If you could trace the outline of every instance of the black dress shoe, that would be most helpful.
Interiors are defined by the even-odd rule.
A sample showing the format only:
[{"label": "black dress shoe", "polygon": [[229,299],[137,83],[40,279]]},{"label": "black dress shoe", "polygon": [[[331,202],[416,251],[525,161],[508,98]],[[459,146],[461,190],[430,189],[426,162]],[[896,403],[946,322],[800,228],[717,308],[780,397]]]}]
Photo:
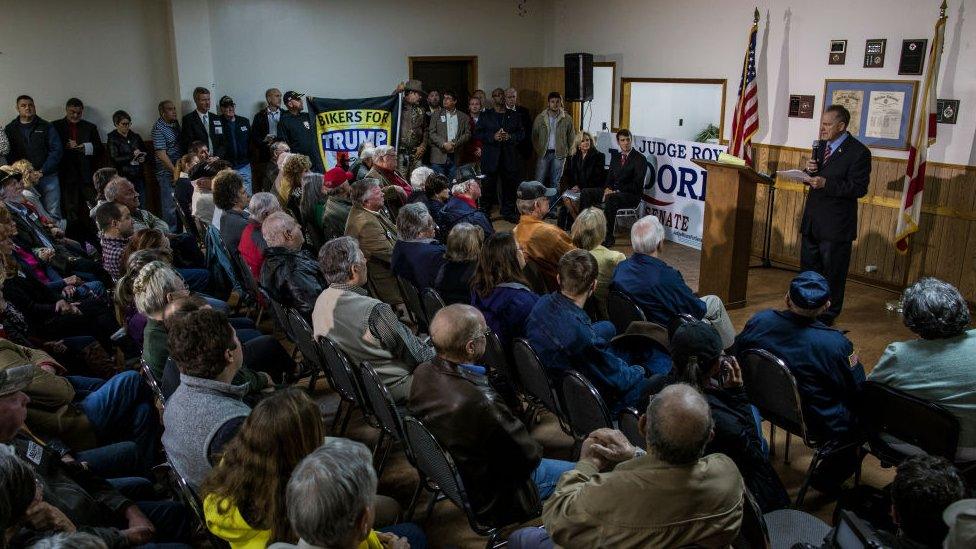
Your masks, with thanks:
[{"label": "black dress shoe", "polygon": [[610,248],[615,245],[615,238],[610,236],[606,237],[602,244],[605,248]]}]

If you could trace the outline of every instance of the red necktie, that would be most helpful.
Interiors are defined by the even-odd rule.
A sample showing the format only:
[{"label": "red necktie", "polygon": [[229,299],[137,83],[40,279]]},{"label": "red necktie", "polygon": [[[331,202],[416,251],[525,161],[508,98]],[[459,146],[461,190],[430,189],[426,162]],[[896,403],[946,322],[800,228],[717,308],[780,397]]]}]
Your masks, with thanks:
[{"label": "red necktie", "polygon": [[832,149],[830,145],[831,144],[827,144],[825,150],[824,156],[822,162],[822,163],[826,163],[827,159],[828,160],[832,153]]},{"label": "red necktie", "polygon": [[621,166],[624,166],[628,155],[626,154],[622,154],[621,157]]}]

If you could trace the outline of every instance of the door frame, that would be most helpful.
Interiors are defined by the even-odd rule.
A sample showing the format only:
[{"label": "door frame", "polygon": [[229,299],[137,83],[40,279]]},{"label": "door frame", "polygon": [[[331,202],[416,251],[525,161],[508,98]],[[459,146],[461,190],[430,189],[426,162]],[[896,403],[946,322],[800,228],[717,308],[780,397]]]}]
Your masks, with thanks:
[{"label": "door frame", "polygon": [[689,84],[713,84],[722,86],[722,91],[720,115],[720,143],[725,143],[724,136],[726,112],[725,107],[726,103],[727,79],[691,78],[621,78],[621,85],[619,126],[629,128],[630,122],[630,111],[631,103],[630,99],[632,83],[666,83]]},{"label": "door frame", "polygon": [[[414,62],[431,62],[454,61],[464,61],[469,62],[468,69],[468,75],[469,85],[479,86],[478,75],[478,56],[408,56],[407,58],[409,79],[413,79]],[[477,87],[470,90],[466,90],[467,95],[472,93]]]}]

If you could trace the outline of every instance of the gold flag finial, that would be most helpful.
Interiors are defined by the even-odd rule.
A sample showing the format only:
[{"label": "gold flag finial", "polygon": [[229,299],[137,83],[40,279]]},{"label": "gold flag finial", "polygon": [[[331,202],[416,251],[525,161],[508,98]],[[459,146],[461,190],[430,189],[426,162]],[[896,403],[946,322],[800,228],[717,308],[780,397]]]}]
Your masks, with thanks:
[{"label": "gold flag finial", "polygon": [[[758,7],[756,7],[754,11],[754,23],[758,23],[760,19],[760,13],[758,9]],[[943,5],[943,7],[945,3],[944,1]]]},{"label": "gold flag finial", "polygon": [[945,17],[946,15],[947,6],[947,2],[948,1],[944,0],[943,1],[940,7],[940,17]]}]

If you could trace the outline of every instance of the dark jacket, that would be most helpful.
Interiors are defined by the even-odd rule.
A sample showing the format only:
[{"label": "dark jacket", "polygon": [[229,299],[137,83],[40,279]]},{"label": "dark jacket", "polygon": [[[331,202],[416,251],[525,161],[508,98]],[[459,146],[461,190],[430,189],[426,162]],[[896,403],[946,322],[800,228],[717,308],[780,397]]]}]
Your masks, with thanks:
[{"label": "dark jacket", "polygon": [[238,248],[241,239],[241,235],[248,223],[248,215],[243,211],[225,210],[221,218],[220,235],[223,242],[228,252],[234,255],[239,255]]},{"label": "dark jacket", "polygon": [[214,154],[219,157],[229,162],[234,169],[247,165],[250,161],[249,154],[251,127],[247,117],[236,115],[233,121],[223,116],[219,118],[221,125],[220,134],[214,136]]},{"label": "dark jacket", "polygon": [[[220,116],[212,112],[208,112],[208,117],[209,127],[205,129],[200,118],[200,113],[196,109],[183,116],[181,123],[180,144],[183,151],[189,151],[189,145],[195,141],[200,141],[206,144],[210,144],[215,138],[215,125],[219,125],[218,120]],[[213,142],[213,148],[216,148],[217,143]]]},{"label": "dark jacket", "polygon": [[439,211],[439,217],[438,224],[442,235],[445,240],[453,227],[459,223],[465,222],[483,228],[485,239],[494,233],[494,229],[490,221],[483,211],[472,207],[471,205],[457,197],[451,197],[443,206]]},{"label": "dark jacket", "polygon": [[477,265],[477,261],[446,261],[440,268],[434,280],[434,286],[444,301],[448,305],[457,303],[470,304],[471,296],[470,281],[474,274]]},{"label": "dark jacket", "polygon": [[[252,119],[250,140],[252,149],[252,162],[271,162],[271,153],[269,144],[264,140],[269,133],[268,110],[265,108],[257,112]],[[286,111],[285,109],[279,109],[279,122]]]},{"label": "dark jacket", "polygon": [[[59,168],[59,175],[62,197],[62,201],[68,200],[68,210],[79,205],[84,206],[84,201],[94,198],[95,193],[92,183],[92,177],[98,161],[102,154],[103,144],[96,126],[90,122],[81,119],[77,124],[77,144],[90,143],[93,150],[91,155],[86,155],[84,151],[68,150],[68,142],[70,138],[68,121],[63,118],[51,123],[58,134],[62,145],[62,157]],[[83,199],[78,202],[79,197]]]},{"label": "dark jacket", "polygon": [[445,262],[446,247],[434,239],[429,239],[420,241],[408,241],[398,240],[394,245],[392,253],[391,266],[394,274],[409,281],[420,291],[434,286],[434,282],[439,270]]},{"label": "dark jacket", "polygon": [[513,338],[524,337],[526,333],[526,322],[539,296],[526,286],[515,282],[507,282],[497,285],[486,298],[481,298],[476,292],[472,292],[472,305],[479,309],[483,314],[487,324],[498,337],[503,348],[509,348]]},{"label": "dark jacket", "polygon": [[537,490],[530,477],[542,459],[542,448],[530,435],[525,427],[500,400],[489,384],[487,377],[437,357],[414,370],[408,407],[411,414],[421,420],[450,455],[457,466],[475,515],[483,522],[489,524],[506,524],[524,521],[538,513],[540,503]]},{"label": "dark jacket", "polygon": [[603,188],[606,182],[605,155],[593,147],[585,157],[578,152],[570,157],[567,161],[565,172],[567,189],[577,185],[580,189],[589,188]]},{"label": "dark jacket", "polygon": [[[507,109],[502,113],[498,113],[493,108],[488,111],[482,113],[476,126],[475,137],[483,143],[481,162],[481,169],[487,173],[493,173],[500,170],[514,172],[520,169],[519,143],[525,141],[530,151],[532,146],[525,138],[527,128],[523,126],[522,119],[517,112]],[[500,142],[495,140],[494,135],[503,127],[510,136],[509,140]]]},{"label": "dark jacket", "polygon": [[675,316],[682,313],[689,314],[698,320],[704,316],[706,309],[704,302],[696,296],[685,283],[680,272],[659,259],[645,254],[634,253],[627,259],[618,264],[614,272],[610,287],[631,297],[643,311],[648,321],[667,326]]},{"label": "dark jacket", "polygon": [[[107,136],[108,153],[113,166],[121,176],[127,179],[141,181],[143,177],[143,170],[146,162],[151,162],[152,151],[148,150],[140,136],[131,130],[124,138],[117,130],[113,130]],[[136,151],[146,152],[146,160],[142,163],[134,165],[131,162]]]},{"label": "dark jacket", "polygon": [[611,149],[611,158],[605,186],[618,191],[639,197],[643,194],[643,186],[648,167],[647,160],[639,151],[632,149],[628,154],[625,163],[621,164],[621,156],[619,152]]},{"label": "dark jacket", "polygon": [[765,349],[784,361],[795,378],[806,424],[813,438],[822,441],[845,438],[857,429],[857,419],[855,412],[860,387],[866,378],[863,367],[855,355],[852,343],[839,331],[829,327],[818,321],[786,311],[764,310],[753,316],[736,339],[735,348],[741,359],[742,352],[751,349]]},{"label": "dark jacket", "polygon": [[310,114],[306,112],[301,112],[296,115],[283,111],[277,127],[277,136],[287,142],[290,147],[292,153],[303,154],[310,158],[313,172],[324,173],[321,158],[316,145],[315,128],[315,123]]},{"label": "dark jacket", "polygon": [[855,240],[857,235],[857,200],[867,194],[871,171],[871,154],[868,148],[848,133],[847,138],[832,153],[826,163],[822,163],[823,147],[820,154],[821,168],[817,174],[827,179],[823,188],[809,190],[801,222],[801,233],[810,236],[819,241],[848,242]]},{"label": "dark jacket", "polygon": [[518,141],[516,146],[521,158],[530,158],[533,153],[532,135],[533,117],[528,108],[521,105],[516,105],[514,111],[519,118],[520,125],[523,131],[516,141]]},{"label": "dark jacket", "polygon": [[29,160],[34,168],[42,171],[45,176],[57,173],[62,156],[62,145],[59,135],[53,128],[51,124],[36,115],[29,125],[26,140],[21,131],[21,125],[18,118],[14,118],[4,129],[10,143],[10,152],[7,159],[8,163],[12,164],[18,160],[23,159]]},{"label": "dark jacket", "polygon": [[260,284],[268,292],[270,297],[285,307],[297,309],[308,319],[317,298],[326,286],[317,262],[303,250],[294,251],[281,247],[268,247],[264,253],[264,260],[261,271]]}]

